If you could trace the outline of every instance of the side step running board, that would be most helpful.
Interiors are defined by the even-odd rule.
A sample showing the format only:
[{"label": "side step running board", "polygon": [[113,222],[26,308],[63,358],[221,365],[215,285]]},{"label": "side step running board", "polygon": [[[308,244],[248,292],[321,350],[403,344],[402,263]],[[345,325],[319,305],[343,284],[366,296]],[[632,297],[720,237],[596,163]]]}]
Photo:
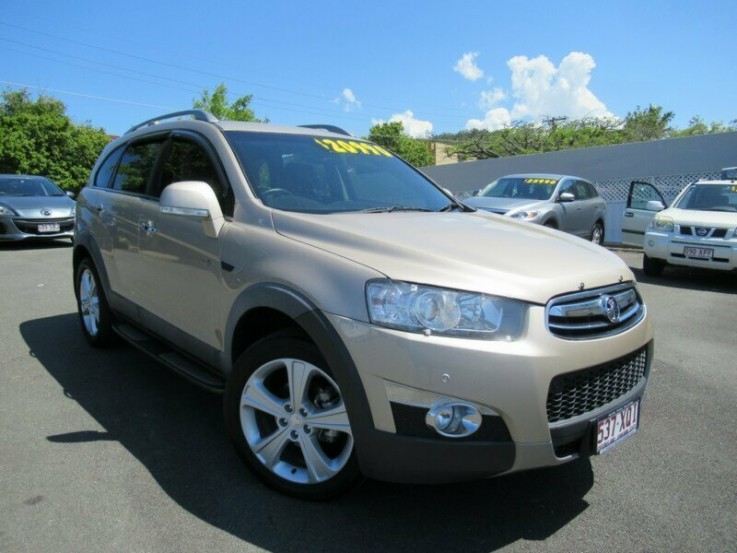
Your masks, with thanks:
[{"label": "side step running board", "polygon": [[119,323],[114,325],[115,332],[132,345],[168,367],[196,385],[215,393],[223,393],[225,389],[225,381],[207,370],[204,366],[173,350],[164,343],[126,323]]}]

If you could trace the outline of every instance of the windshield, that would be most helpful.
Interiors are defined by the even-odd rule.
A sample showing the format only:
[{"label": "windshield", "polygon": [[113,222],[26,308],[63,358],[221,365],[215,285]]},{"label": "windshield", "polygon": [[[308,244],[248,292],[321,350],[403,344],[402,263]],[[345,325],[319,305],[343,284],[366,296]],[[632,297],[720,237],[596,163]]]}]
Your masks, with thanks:
[{"label": "windshield", "polygon": [[56,185],[47,179],[41,178],[5,177],[0,177],[0,195],[7,196],[65,196],[64,192]]},{"label": "windshield", "polygon": [[687,210],[714,211],[737,212],[737,184],[693,184],[686,191],[674,207]]},{"label": "windshield", "polygon": [[265,205],[283,210],[315,213],[405,211],[439,211],[457,205],[419,172],[387,150],[371,143],[347,137],[343,139],[325,138],[317,136],[235,131],[226,134],[245,172],[252,189]]},{"label": "windshield", "polygon": [[505,198],[509,198],[539,200],[546,200],[550,199],[558,181],[557,179],[536,177],[503,177],[489,184],[478,193],[478,197]]}]

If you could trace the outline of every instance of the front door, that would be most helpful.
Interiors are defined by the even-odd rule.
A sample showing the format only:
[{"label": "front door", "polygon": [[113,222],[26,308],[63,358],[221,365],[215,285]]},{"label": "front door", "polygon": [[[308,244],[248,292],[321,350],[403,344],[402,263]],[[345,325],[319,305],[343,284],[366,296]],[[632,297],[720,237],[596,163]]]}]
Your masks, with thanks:
[{"label": "front door", "polygon": [[[188,350],[202,355],[202,347],[211,352],[221,349],[221,336],[219,332],[220,297],[222,292],[222,272],[220,257],[222,244],[228,225],[224,227],[218,238],[211,238],[205,235],[202,223],[199,219],[161,212],[158,199],[163,188],[172,182],[189,181],[202,181],[210,185],[220,200],[225,212],[232,214],[232,206],[228,207],[229,190],[224,184],[225,180],[215,161],[215,156],[194,139],[174,135],[162,162],[158,190],[154,191],[155,198],[144,200],[139,222],[139,242],[140,254],[150,276],[140,305],[144,309],[141,314],[142,321],[160,335]],[[196,339],[194,343],[182,343],[184,335]]]},{"label": "front door", "polygon": [[622,240],[624,244],[642,247],[646,228],[657,212],[668,206],[662,194],[651,184],[641,181],[631,181],[627,203],[624,215],[622,230]]}]

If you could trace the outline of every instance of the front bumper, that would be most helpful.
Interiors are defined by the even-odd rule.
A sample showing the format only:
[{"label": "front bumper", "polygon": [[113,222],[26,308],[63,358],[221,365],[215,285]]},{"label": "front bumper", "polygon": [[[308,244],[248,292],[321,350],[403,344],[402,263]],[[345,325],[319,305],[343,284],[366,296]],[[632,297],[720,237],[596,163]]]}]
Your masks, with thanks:
[{"label": "front bumper", "polygon": [[33,219],[18,217],[5,216],[0,218],[0,241],[4,241],[45,240],[61,238],[73,238],[74,234],[74,217],[70,217],[49,219]]},{"label": "front bumper", "polygon": [[[719,238],[701,238],[697,236],[688,236],[676,232],[670,233],[654,231],[646,231],[644,245],[644,252],[649,257],[662,260],[673,265],[729,271],[737,269],[737,241],[733,237],[731,240]],[[686,248],[690,247],[711,250],[714,254],[709,258],[699,258],[687,255]]]},{"label": "front bumper", "polygon": [[[509,472],[560,464],[592,453],[593,425],[595,421],[633,400],[643,398],[652,360],[652,329],[647,315],[640,323],[623,333],[594,340],[566,340],[555,337],[544,329],[544,307],[531,307],[527,334],[516,342],[496,342],[427,336],[389,330],[335,316],[329,317],[353,359],[368,401],[372,426],[355,445],[362,470],[367,476],[383,480],[407,482],[448,482],[481,478]],[[639,352],[642,356],[641,376],[633,380],[625,391],[585,411],[551,422],[549,399],[551,384],[556,376],[595,370]],[[433,397],[464,401],[484,410],[483,424],[477,433],[462,439],[444,438],[423,425],[427,404]],[[419,391],[414,397],[428,396],[429,401],[401,400],[393,391],[398,387]]]}]

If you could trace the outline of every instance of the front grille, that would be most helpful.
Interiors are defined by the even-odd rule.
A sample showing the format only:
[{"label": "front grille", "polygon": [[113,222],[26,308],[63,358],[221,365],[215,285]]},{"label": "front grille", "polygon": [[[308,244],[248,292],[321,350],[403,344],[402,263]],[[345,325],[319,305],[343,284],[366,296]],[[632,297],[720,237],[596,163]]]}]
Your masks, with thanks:
[{"label": "front grille", "polygon": [[644,305],[633,283],[623,284],[560,296],[552,299],[546,309],[548,330],[554,335],[568,339],[588,339],[608,336],[622,332],[635,325],[643,318],[645,311]]},{"label": "front grille", "polygon": [[40,235],[49,234],[38,231],[38,226],[42,224],[59,224],[60,228],[59,232],[68,232],[73,230],[74,224],[74,217],[69,218],[31,219],[14,219],[13,222],[20,231],[26,234]]},{"label": "front grille", "polygon": [[549,424],[573,418],[595,410],[633,390],[646,376],[648,351],[647,346],[635,352],[612,362],[557,376],[551,381],[547,401],[547,413]]},{"label": "front grille", "polygon": [[687,236],[696,236],[704,238],[725,238],[728,231],[728,228],[713,228],[705,227],[683,226],[680,226],[680,234]]}]

